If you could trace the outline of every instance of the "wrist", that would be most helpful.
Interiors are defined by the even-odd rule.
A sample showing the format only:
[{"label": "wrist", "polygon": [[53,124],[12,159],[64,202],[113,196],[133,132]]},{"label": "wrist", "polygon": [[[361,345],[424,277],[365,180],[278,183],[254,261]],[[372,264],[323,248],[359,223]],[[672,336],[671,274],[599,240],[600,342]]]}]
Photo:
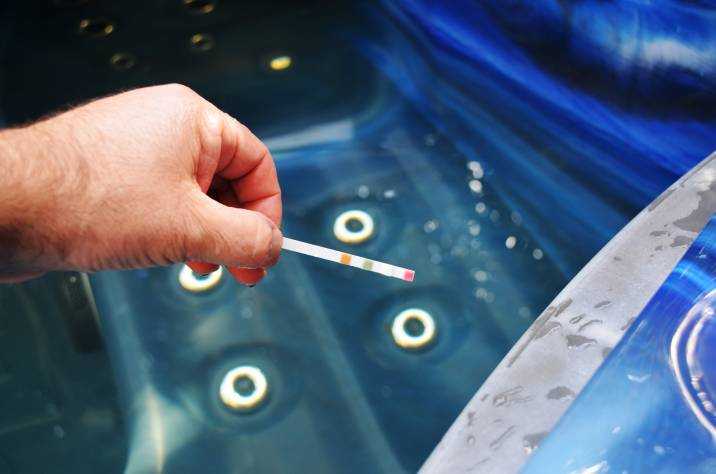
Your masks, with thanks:
[{"label": "wrist", "polygon": [[62,231],[63,226],[61,221],[67,218],[63,208],[66,204],[66,192],[68,177],[78,173],[68,164],[58,161],[58,157],[63,155],[62,146],[46,121],[33,125],[0,132],[0,159],[3,164],[0,179],[0,274],[10,275],[20,273],[51,270],[63,268],[63,258],[68,252],[66,237]]}]

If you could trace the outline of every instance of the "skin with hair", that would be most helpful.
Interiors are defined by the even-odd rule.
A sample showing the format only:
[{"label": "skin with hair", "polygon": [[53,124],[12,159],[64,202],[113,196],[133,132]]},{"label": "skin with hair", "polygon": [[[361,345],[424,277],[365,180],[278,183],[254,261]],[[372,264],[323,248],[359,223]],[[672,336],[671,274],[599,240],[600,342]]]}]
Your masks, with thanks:
[{"label": "skin with hair", "polygon": [[196,272],[207,273],[224,264],[241,283],[255,285],[279,258],[283,236],[279,229],[281,221],[281,193],[273,160],[265,145],[244,126],[183,85],[172,84],[138,89],[98,100],[32,124],[0,132],[0,281],[14,281],[29,278],[51,270],[98,271],[108,269],[129,269],[188,262]]}]

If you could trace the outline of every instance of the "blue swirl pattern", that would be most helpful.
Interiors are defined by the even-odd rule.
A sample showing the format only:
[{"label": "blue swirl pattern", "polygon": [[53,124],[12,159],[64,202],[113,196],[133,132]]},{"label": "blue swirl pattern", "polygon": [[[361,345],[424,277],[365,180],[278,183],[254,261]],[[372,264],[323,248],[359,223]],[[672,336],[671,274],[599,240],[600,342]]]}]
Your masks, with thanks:
[{"label": "blue swirl pattern", "polygon": [[[633,215],[716,147],[715,93],[716,69],[716,15],[706,7],[708,2],[605,2],[509,1],[474,2],[463,0],[448,2],[394,0],[384,2],[391,18],[375,13],[376,29],[381,31],[380,42],[361,35],[354,39],[360,50],[384,71],[427,119],[469,157],[488,164],[502,199],[524,216],[528,228],[568,276],[579,267],[567,257],[577,246],[598,249]],[[556,242],[543,222],[554,222],[570,241]]]}]

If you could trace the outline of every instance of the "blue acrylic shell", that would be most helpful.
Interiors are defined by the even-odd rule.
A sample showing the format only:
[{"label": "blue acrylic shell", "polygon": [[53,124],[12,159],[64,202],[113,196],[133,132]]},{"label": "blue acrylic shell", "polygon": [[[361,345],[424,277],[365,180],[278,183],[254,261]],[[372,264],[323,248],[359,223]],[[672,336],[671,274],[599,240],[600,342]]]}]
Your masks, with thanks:
[{"label": "blue acrylic shell", "polygon": [[630,329],[536,453],[523,472],[527,473],[560,472],[591,473],[605,472],[630,473],[716,473],[716,317],[716,218],[712,218],[709,223],[633,324]]}]

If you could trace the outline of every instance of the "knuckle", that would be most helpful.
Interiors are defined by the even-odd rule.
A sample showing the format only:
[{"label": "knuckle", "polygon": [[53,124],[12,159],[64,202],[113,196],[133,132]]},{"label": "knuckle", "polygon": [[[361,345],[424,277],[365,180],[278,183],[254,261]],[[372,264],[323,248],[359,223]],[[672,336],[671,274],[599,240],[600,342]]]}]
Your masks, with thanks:
[{"label": "knuckle", "polygon": [[164,86],[167,92],[180,98],[190,98],[196,96],[196,93],[192,89],[185,85],[177,83],[172,83]]}]

